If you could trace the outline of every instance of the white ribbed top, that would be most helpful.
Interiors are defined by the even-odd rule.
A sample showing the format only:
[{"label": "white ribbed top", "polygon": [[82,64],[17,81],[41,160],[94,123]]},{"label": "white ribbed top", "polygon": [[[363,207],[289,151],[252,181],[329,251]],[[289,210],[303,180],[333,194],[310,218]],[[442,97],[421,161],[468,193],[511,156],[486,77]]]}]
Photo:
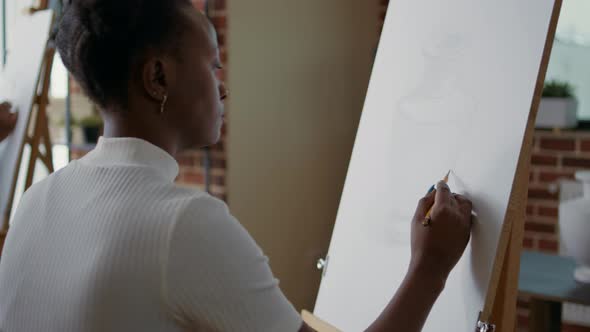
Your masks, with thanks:
[{"label": "white ribbed top", "polygon": [[178,187],[173,182],[178,173],[178,163],[163,150],[145,141],[132,138],[101,138],[96,149],[87,155],[32,187],[23,197],[12,224],[0,263],[0,332],[145,331],[183,331],[187,329],[202,331],[297,331],[301,325],[301,318],[281,292],[268,264],[268,260],[246,231],[229,212],[225,204],[203,192]]}]

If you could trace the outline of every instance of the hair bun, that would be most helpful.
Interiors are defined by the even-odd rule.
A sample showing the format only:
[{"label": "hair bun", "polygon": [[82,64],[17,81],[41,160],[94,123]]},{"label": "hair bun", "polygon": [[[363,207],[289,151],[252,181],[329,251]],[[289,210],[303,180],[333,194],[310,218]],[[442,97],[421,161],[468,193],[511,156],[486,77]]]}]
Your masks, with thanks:
[{"label": "hair bun", "polygon": [[137,20],[132,15],[137,12],[137,8],[140,8],[144,3],[150,1],[126,0],[73,0],[70,5],[75,13],[78,17],[80,22],[87,31],[92,35],[100,39],[110,36],[124,37],[120,35],[134,28],[134,24]]},{"label": "hair bun", "polygon": [[172,51],[173,44],[169,40],[176,41],[183,28],[180,12],[181,6],[190,5],[190,0],[71,0],[64,9],[55,40],[57,48],[64,64],[88,96],[102,108],[116,105],[124,108],[127,101],[127,89],[132,74],[134,61],[149,47],[155,47]]}]

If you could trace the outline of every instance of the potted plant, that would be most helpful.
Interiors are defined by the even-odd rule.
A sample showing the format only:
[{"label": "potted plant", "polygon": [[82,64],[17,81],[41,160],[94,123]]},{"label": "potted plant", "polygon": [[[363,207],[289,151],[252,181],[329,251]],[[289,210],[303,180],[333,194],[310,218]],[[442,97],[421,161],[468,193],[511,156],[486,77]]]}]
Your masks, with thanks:
[{"label": "potted plant", "polygon": [[78,123],[81,128],[82,128],[84,135],[86,143],[91,144],[96,144],[100,135],[102,124],[102,119],[97,114],[93,114],[82,119]]},{"label": "potted plant", "polygon": [[537,116],[536,123],[536,128],[574,128],[578,126],[577,107],[577,101],[573,94],[573,88],[569,83],[553,80],[546,82],[543,91],[542,97]]}]

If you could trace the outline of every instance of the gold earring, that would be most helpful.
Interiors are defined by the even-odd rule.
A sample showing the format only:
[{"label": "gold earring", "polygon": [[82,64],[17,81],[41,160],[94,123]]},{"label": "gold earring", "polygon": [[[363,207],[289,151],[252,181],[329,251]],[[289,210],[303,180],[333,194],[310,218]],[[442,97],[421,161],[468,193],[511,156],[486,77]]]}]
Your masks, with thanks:
[{"label": "gold earring", "polygon": [[167,94],[164,94],[160,109],[160,114],[163,114],[165,109],[165,105],[167,101],[168,97]]}]

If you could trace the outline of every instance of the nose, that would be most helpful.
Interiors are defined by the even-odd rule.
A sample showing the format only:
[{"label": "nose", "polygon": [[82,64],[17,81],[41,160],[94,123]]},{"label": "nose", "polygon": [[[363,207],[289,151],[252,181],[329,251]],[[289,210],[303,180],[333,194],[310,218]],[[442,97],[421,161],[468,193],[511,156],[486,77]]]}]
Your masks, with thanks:
[{"label": "nose", "polygon": [[226,99],[228,97],[229,91],[226,87],[224,82],[220,82],[219,87],[219,89],[220,97],[222,101]]}]

